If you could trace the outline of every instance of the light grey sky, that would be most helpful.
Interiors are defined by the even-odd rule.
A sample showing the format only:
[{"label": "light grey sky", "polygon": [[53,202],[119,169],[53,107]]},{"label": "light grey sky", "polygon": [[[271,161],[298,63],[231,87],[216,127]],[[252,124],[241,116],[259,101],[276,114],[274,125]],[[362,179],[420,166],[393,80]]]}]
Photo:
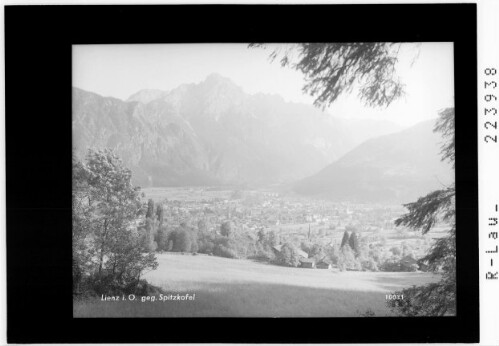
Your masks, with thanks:
[{"label": "light grey sky", "polygon": [[[300,91],[304,84],[303,75],[298,71],[282,67],[276,62],[271,63],[268,58],[272,49],[250,48],[245,44],[161,44],[156,45],[73,45],[73,86],[105,96],[111,96],[125,100],[132,94],[142,89],[170,90],[184,83],[197,83],[202,81],[210,74],[215,72],[229,78],[246,92],[252,94],[260,92],[281,95],[285,100],[311,104],[314,99]],[[401,51],[398,69],[399,76],[406,85],[406,97],[395,102],[389,108],[377,109],[364,107],[357,98],[355,93],[340,98],[328,109],[329,113],[340,117],[380,119],[394,121],[405,127],[430,118],[435,118],[439,109],[454,106],[453,43],[421,43],[416,62],[411,66],[416,49],[414,44],[405,44]]]}]

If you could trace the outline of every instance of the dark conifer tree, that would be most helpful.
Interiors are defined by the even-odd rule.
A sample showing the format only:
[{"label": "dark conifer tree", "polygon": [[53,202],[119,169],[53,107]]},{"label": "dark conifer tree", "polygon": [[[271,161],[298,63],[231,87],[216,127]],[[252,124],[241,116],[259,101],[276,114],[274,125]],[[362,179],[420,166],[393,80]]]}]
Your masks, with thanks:
[{"label": "dark conifer tree", "polygon": [[164,219],[164,210],[162,205],[160,203],[158,206],[157,204],[156,215],[159,222],[160,227],[163,223]]},{"label": "dark conifer tree", "polygon": [[152,218],[154,214],[154,201],[151,199],[148,200],[148,205],[147,209],[146,218]]},{"label": "dark conifer tree", "polygon": [[349,243],[349,235],[347,231],[345,231],[343,236],[340,248],[342,248],[347,244]]},{"label": "dark conifer tree", "polygon": [[[429,269],[442,275],[441,281],[411,288],[395,293],[404,295],[404,300],[391,301],[389,305],[398,313],[408,316],[441,316],[456,313],[456,257],[455,238],[456,234],[455,217],[455,186],[453,185],[434,191],[412,203],[406,204],[408,212],[396,221],[397,226],[402,225],[419,230],[424,234],[428,233],[438,221],[448,225],[447,235],[436,240],[427,255],[421,259],[422,263],[427,264]],[[441,112],[434,131],[441,132],[445,140],[441,149],[442,161],[447,161],[454,166],[455,151],[454,126],[454,108],[448,108]]]},{"label": "dark conifer tree", "polygon": [[[356,43],[300,43],[277,48],[269,55],[272,60],[278,59],[282,67],[290,67],[303,73],[306,78],[306,83],[302,90],[315,98],[314,105],[325,108],[335,101],[341,94],[351,92],[355,85],[359,87],[358,96],[365,105],[372,107],[387,107],[394,101],[404,95],[404,85],[397,75],[395,67],[402,44],[386,42],[360,42]],[[266,46],[264,44],[251,44],[250,47]]]},{"label": "dark conifer tree", "polygon": [[350,237],[348,241],[349,246],[350,246],[356,255],[357,257],[359,254],[359,244],[356,232],[353,232],[350,236]]}]

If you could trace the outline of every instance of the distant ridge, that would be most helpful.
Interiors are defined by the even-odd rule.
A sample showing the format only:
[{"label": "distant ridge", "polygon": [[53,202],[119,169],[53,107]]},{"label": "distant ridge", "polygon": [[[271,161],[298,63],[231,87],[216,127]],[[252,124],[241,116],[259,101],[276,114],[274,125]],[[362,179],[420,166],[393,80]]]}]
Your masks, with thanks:
[{"label": "distant ridge", "polygon": [[168,92],[156,89],[143,89],[132,95],[127,99],[127,102],[135,102],[148,103],[154,100],[156,100],[165,97],[167,93]]},{"label": "distant ridge", "polygon": [[440,160],[440,135],[433,132],[435,120],[430,120],[418,124],[408,129],[396,133],[369,139],[318,173],[302,180],[295,184],[294,190],[300,194],[344,201],[367,202],[384,202],[405,203],[413,201],[419,197],[454,181],[454,173],[450,166]]}]

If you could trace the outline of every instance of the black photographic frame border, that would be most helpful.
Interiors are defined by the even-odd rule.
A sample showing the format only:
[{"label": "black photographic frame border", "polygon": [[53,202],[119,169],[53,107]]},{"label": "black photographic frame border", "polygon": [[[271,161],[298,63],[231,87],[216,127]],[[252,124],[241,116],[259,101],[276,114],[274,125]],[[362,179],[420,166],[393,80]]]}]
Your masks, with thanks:
[{"label": "black photographic frame border", "polygon": [[[136,343],[140,342],[197,343],[307,343],[478,342],[479,335],[478,242],[477,77],[476,4],[445,4],[296,5],[143,5],[5,6],[5,63],[7,250],[7,333],[8,343]],[[84,319],[72,317],[71,270],[71,94],[71,45],[79,44],[269,42],[352,42],[356,41],[454,42],[456,130],[457,284],[457,317],[297,318],[189,318]]]}]

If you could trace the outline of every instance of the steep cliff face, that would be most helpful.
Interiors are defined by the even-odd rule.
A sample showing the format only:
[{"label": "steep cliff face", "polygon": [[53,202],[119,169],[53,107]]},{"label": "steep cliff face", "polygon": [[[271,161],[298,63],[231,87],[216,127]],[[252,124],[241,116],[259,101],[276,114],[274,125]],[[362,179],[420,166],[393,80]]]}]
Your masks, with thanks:
[{"label": "steep cliff face", "polygon": [[313,174],[338,158],[368,136],[374,136],[394,130],[395,126],[384,126],[373,131],[360,132],[346,121],[337,119],[311,106],[286,102],[280,96],[259,94],[249,95],[227,78],[215,74],[198,84],[186,84],[170,91],[152,90],[142,90],[133,95],[126,101],[101,96],[75,88],[73,92],[73,142],[77,155],[83,156],[88,148],[114,148],[133,171],[135,183],[145,186],[169,186],[219,184],[241,184],[256,185],[289,182]]},{"label": "steep cliff face", "polygon": [[196,135],[187,121],[175,114],[166,102],[159,100],[146,104],[135,102],[124,102],[116,99],[106,98],[74,88],[73,97],[73,144],[79,156],[83,156],[88,148],[114,148],[127,165],[132,169],[135,183],[145,186],[193,185],[215,183],[214,179],[207,171],[207,164],[204,151],[196,139]]}]

